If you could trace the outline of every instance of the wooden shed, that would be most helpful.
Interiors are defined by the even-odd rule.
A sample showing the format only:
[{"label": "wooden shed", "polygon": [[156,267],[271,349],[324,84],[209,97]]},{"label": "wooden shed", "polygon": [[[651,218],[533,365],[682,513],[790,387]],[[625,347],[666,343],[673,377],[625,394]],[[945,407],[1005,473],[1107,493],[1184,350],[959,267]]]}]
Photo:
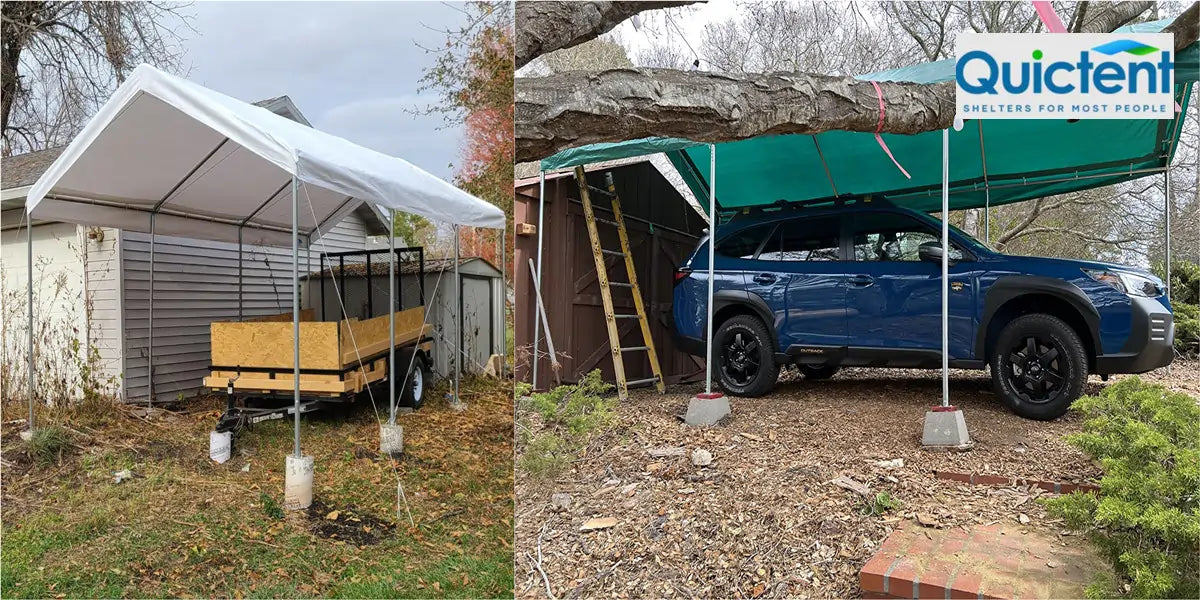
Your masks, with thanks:
[{"label": "wooden shed", "polygon": [[[647,158],[618,165],[588,167],[587,176],[590,184],[601,188],[605,172],[612,173],[622,207],[639,282],[667,385],[704,378],[704,360],[677,350],[670,333],[674,272],[695,248],[706,224],[702,216]],[[562,366],[560,375],[563,382],[573,382],[594,369],[600,369],[606,381],[614,381],[611,355],[594,260],[592,255],[577,184],[571,171],[546,174],[542,290],[551,335]],[[528,261],[537,262],[539,187],[537,176],[516,181],[515,224],[517,231],[514,266],[516,375],[519,381],[531,381],[536,297]],[[537,390],[554,385],[544,334],[540,335]],[[627,378],[633,380],[651,377],[649,363],[641,358],[628,357],[625,364]],[[636,320],[628,320],[621,324],[622,346],[641,346],[641,334]],[[602,247],[618,247],[616,229],[600,224]],[[613,294],[617,313],[632,312],[632,299],[626,294]],[[599,218],[612,219],[607,199],[593,202]],[[608,258],[609,273],[621,273],[619,280],[624,280],[624,267],[616,256]]]}]

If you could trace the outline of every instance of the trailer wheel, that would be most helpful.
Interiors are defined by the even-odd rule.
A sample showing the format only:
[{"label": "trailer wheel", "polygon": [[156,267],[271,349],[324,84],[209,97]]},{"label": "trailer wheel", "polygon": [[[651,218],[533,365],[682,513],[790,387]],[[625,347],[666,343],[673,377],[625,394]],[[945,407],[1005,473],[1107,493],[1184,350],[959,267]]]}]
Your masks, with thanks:
[{"label": "trailer wheel", "polygon": [[429,366],[423,354],[417,353],[415,359],[411,350],[407,350],[398,354],[398,367],[406,372],[411,360],[412,366],[412,374],[406,377],[402,374],[399,382],[401,386],[401,392],[400,405],[416,409],[420,407],[424,402],[428,387],[431,382],[431,375]]}]

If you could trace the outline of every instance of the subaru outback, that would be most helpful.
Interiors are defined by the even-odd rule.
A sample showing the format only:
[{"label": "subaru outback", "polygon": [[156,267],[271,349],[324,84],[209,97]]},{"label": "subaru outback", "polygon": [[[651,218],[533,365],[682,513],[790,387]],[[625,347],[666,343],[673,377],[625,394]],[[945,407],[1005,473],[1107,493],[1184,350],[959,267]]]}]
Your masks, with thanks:
[{"label": "subaru outback", "polygon": [[[870,199],[823,208],[775,208],[737,217],[719,228],[714,259],[714,365],[720,385],[732,395],[759,396],[772,391],[782,367],[793,364],[809,380],[832,377],[840,367],[941,368],[941,222],[929,215]],[[1140,269],[1098,262],[1008,255],[997,252],[958,229],[950,227],[948,340],[951,368],[990,369],[995,393],[1019,416],[1044,420],[1060,417],[1080,394],[1089,374],[1140,373],[1170,364],[1174,356],[1172,311],[1161,280]],[[708,237],[675,274],[673,322],[676,339],[682,349],[697,356],[705,355]]]}]

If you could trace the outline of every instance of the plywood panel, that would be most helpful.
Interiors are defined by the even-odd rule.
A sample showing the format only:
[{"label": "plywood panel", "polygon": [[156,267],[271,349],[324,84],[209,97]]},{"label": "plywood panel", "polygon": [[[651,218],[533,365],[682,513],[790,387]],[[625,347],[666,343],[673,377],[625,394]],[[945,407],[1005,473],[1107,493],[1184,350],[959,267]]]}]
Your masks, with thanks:
[{"label": "plywood panel", "polygon": [[[366,320],[353,319],[340,322],[339,326],[342,346],[342,366],[357,364],[359,357],[366,357],[387,350],[389,342],[388,329],[388,314]],[[422,325],[424,321],[424,307],[416,307],[395,313],[395,336],[397,346],[403,346],[414,342],[423,335],[431,335],[432,325]]]},{"label": "plywood panel", "polygon": [[[247,319],[243,322],[294,322],[291,311],[274,315],[270,315]],[[302,309],[300,315],[301,322],[309,322],[315,320],[315,309]]]},{"label": "plywood panel", "polygon": [[[230,367],[235,366],[284,369],[294,367],[293,344],[293,324],[289,322],[214,322],[210,324],[212,364]],[[300,365],[302,369],[342,369],[338,351],[338,323],[326,322],[301,322],[300,327],[300,340],[301,348]]]}]

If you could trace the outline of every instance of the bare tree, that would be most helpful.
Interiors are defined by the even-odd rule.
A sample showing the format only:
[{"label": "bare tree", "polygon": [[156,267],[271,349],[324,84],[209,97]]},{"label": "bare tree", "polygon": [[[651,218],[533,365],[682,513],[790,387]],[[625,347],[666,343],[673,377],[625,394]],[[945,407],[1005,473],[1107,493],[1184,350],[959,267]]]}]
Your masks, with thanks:
[{"label": "bare tree", "polygon": [[[541,78],[520,78],[516,86],[517,161],[535,160],[567,147],[594,142],[617,141],[653,135],[684,137],[703,142],[731,141],[771,133],[816,133],[834,129],[871,132],[878,126],[877,101],[873,84],[848,78],[810,73],[725,75],[667,70],[620,70],[597,73],[567,73]],[[932,84],[880,83],[889,105],[882,132],[911,134],[950,127],[954,110],[952,82]],[[1089,13],[1103,9],[1116,14],[1091,16],[1081,31],[1127,22],[1147,10],[1147,3],[1090,4]],[[549,7],[562,2],[538,2],[540,23],[521,28],[525,35],[539,36],[560,27],[575,31],[579,28],[559,21],[564,13],[575,14],[581,8]],[[1195,41],[1200,9],[1195,3],[1171,24],[1178,50]],[[536,54],[551,46],[543,40],[521,41]],[[609,3],[585,3],[600,11]]]},{"label": "bare tree", "polygon": [[11,1],[0,5],[2,24],[0,47],[0,124],[2,128],[4,156],[65,144],[97,108],[138,64],[146,63],[177,72],[181,67],[182,50],[177,30],[190,28],[189,4],[153,0],[136,2],[44,1],[21,2]]}]

